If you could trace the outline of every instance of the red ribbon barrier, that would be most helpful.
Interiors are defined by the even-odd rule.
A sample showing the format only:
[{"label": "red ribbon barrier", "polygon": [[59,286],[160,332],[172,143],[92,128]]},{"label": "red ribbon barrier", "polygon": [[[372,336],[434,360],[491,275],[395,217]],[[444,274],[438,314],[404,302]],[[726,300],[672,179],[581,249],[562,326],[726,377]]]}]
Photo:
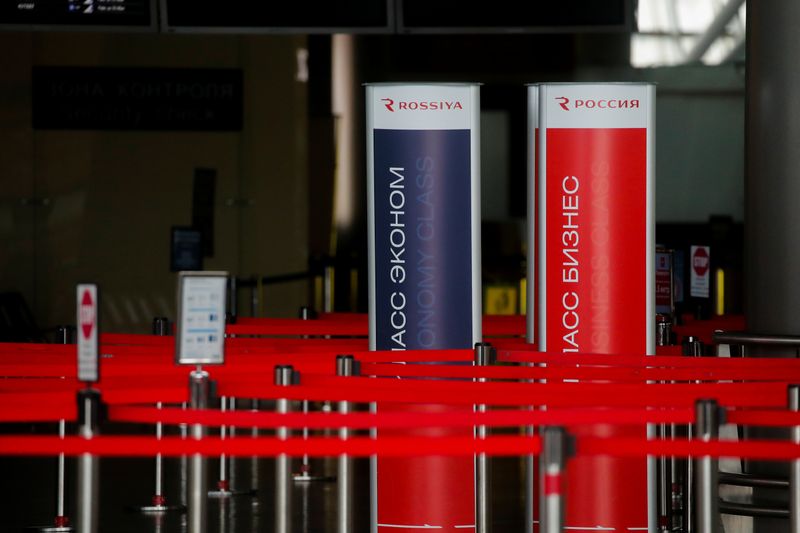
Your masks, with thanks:
[{"label": "red ribbon barrier", "polygon": [[282,453],[296,457],[304,455],[323,457],[345,454],[360,457],[373,455],[392,456],[440,455],[450,456],[483,453],[494,455],[513,456],[539,453],[540,442],[538,437],[511,437],[499,436],[480,439],[455,437],[432,439],[420,439],[416,437],[385,437],[378,439],[359,437],[347,439],[312,437],[307,439],[295,438],[283,440],[272,437],[249,438],[239,437],[228,438],[208,437],[201,440],[166,437],[162,438],[131,436],[99,436],[89,439],[78,437],[0,436],[0,455],[30,456],[53,455],[60,453],[73,456],[88,453],[100,456],[135,457],[149,457],[158,454],[165,456],[181,456],[195,454],[218,456],[224,453],[229,456],[250,456],[273,457]]},{"label": "red ribbon barrier", "polygon": [[722,384],[700,385],[566,383],[529,384],[525,383],[482,383],[418,380],[397,380],[373,378],[340,378],[324,376],[303,376],[303,384],[289,387],[279,387],[246,381],[225,380],[218,383],[218,393],[223,396],[271,399],[282,398],[313,401],[342,400],[361,402],[387,401],[400,403],[479,404],[514,406],[542,405],[564,407],[589,405],[607,407],[690,407],[697,399],[714,398],[723,406],[754,407],[784,407],[786,403],[786,384],[777,383],[763,384]]},{"label": "red ribbon barrier", "polygon": [[[359,457],[374,455],[395,456],[443,455],[448,456],[476,454],[517,456],[540,453],[540,437],[494,436],[483,439],[467,437],[448,437],[421,439],[414,437],[380,437],[376,438],[356,437],[347,440],[320,437],[280,439],[272,437],[247,438],[243,437],[226,438],[210,437],[199,440],[175,437],[103,436],[86,439],[80,437],[30,436],[0,435],[0,454],[20,456],[54,455],[60,453],[75,455],[86,453],[101,456],[136,457],[149,457],[160,453],[165,456],[181,456],[190,454],[269,457],[284,454],[292,456],[335,456],[343,454]],[[670,440],[650,440],[635,438],[604,438],[585,437],[576,441],[576,456],[644,457],[649,456],[702,457],[737,457],[750,459],[785,461],[800,458],[800,445],[784,442],[756,440],[743,442],[714,440],[706,441],[680,439]]]},{"label": "red ribbon barrier", "polygon": [[593,354],[570,354],[538,352],[531,350],[505,350],[498,353],[498,361],[503,362],[530,363],[544,363],[558,365],[582,365],[623,367],[627,366],[646,367],[703,368],[713,369],[720,368],[761,368],[765,367],[795,369],[800,368],[800,359],[793,358],[789,359],[777,357],[761,358],[688,357],[682,356],[654,356],[623,354],[615,355]]},{"label": "red ribbon barrier", "polygon": [[691,369],[623,367],[601,367],[562,365],[557,364],[544,367],[512,367],[508,366],[478,367],[443,365],[400,365],[367,363],[361,365],[361,375],[432,378],[480,378],[521,380],[526,379],[568,379],[610,381],[775,381],[783,382],[792,381],[800,382],[800,368],[785,369],[780,368],[774,369],[770,367],[754,369],[727,368],[719,369]]},{"label": "red ribbon barrier", "polygon": [[281,414],[270,412],[199,410],[187,410],[172,408],[158,409],[146,407],[113,406],[109,411],[111,421],[133,423],[198,424],[209,426],[228,426],[271,428],[283,427],[296,428],[335,428],[346,427],[352,429],[438,427],[470,427],[478,425],[497,427],[512,427],[532,425],[563,425],[593,423],[630,424],[665,423],[690,424],[694,419],[693,409],[661,410],[631,409],[608,410],[588,409],[536,411],[522,410],[500,410],[484,412],[426,413],[391,412],[367,413],[360,412],[347,414],[329,413],[301,413]]}]

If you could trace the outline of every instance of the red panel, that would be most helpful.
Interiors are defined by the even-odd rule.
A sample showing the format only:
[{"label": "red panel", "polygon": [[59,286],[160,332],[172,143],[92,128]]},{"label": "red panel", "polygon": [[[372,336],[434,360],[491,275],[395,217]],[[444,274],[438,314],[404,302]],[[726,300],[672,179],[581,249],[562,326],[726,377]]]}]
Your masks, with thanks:
[{"label": "red panel", "polygon": [[[549,129],[546,141],[547,184],[546,197],[546,269],[547,351],[569,353],[647,353],[647,257],[656,251],[647,249],[647,134],[646,129],[620,129]],[[566,525],[572,527],[610,527],[619,530],[647,526],[647,462],[641,458],[583,457],[569,462],[566,484],[568,488]],[[567,428],[577,436],[644,437],[644,429],[618,426],[589,425]]]},{"label": "red panel", "polygon": [[[396,526],[443,526],[438,531],[465,531],[454,526],[474,525],[474,461],[472,457],[419,456],[415,457],[382,457],[378,459],[378,532],[393,533],[407,530]],[[381,435],[404,436],[417,436],[421,439],[445,436],[472,437],[472,428],[428,428],[413,430],[381,430]],[[472,408],[435,405],[419,405],[380,403],[378,412],[471,412]],[[419,531],[416,527],[407,531]],[[381,527],[381,524],[394,527]]]}]

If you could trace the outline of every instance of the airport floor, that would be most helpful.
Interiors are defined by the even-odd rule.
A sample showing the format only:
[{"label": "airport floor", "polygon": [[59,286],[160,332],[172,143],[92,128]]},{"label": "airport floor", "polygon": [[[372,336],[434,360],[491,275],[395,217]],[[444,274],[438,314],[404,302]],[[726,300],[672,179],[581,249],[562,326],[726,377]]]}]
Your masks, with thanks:
[{"label": "airport floor", "polygon": [[[104,458],[100,461],[99,533],[180,533],[186,531],[186,518],[183,512],[148,514],[136,511],[133,506],[150,504],[154,487],[154,459]],[[55,514],[57,459],[49,457],[0,457],[0,470],[5,478],[0,493],[0,532],[21,532],[32,526],[52,526]],[[223,498],[209,498],[207,533],[260,533],[274,531],[274,462],[270,459],[260,459],[255,465],[250,458],[238,458],[233,461],[230,480],[232,489],[255,489],[252,493]],[[330,481],[294,482],[293,487],[292,531],[299,533],[336,532],[337,483]],[[522,531],[524,519],[522,503],[523,461],[515,458],[495,458],[492,463],[493,521],[496,531]],[[358,459],[355,466],[355,532],[369,532],[369,460]],[[180,458],[166,458],[164,462],[164,486],[168,504],[180,504],[181,464]],[[66,464],[66,504],[69,518],[75,517],[75,460],[68,458]],[[335,459],[316,459],[311,462],[312,473],[335,476],[336,464]],[[208,487],[214,488],[219,477],[219,460],[210,458],[208,468]],[[300,461],[295,459],[293,471],[299,471]],[[35,432],[40,433],[45,430],[40,427]]]}]

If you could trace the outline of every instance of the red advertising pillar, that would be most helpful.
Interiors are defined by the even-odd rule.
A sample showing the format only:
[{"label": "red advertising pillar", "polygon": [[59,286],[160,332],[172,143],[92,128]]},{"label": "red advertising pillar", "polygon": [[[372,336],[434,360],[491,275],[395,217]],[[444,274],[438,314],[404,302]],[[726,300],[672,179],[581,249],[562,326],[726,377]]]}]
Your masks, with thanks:
[{"label": "red advertising pillar", "polygon": [[[610,83],[606,84],[546,84],[539,87],[539,181],[538,196],[539,246],[538,343],[540,350],[559,353],[654,354],[654,152],[655,90],[653,85]],[[654,527],[654,513],[649,510],[655,500],[647,460],[615,457],[578,457],[568,467],[566,525],[568,529],[635,531]],[[568,428],[575,436],[643,437],[646,429],[595,424]]]},{"label": "red advertising pillar", "polygon": [[[369,258],[369,297],[370,349],[400,351],[407,350],[470,349],[481,339],[480,241],[479,88],[476,84],[369,84],[366,89]],[[372,460],[371,529],[373,533],[391,533],[429,529],[444,532],[475,531],[475,471],[472,457],[423,456],[411,457],[378,457]],[[416,404],[410,395],[407,403],[378,402],[374,407],[377,411],[460,413],[471,411],[471,406]],[[380,429],[380,436],[413,435],[421,439],[473,435],[472,428],[425,427],[412,430]],[[433,351],[430,362],[437,360]]]}]

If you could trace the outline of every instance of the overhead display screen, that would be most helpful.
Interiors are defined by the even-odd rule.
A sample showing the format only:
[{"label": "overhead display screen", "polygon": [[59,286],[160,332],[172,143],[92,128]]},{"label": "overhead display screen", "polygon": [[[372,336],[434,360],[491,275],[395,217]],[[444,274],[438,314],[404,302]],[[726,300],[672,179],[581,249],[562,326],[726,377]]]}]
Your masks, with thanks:
[{"label": "overhead display screen", "polygon": [[164,4],[162,26],[168,31],[213,31],[237,33],[332,33],[346,31],[350,33],[377,33],[394,31],[389,6],[391,0],[298,0],[290,2],[239,0],[163,0]]},{"label": "overhead display screen", "polygon": [[464,2],[460,0],[401,0],[398,24],[399,32],[442,33],[474,32],[501,33],[523,32],[630,31],[633,16],[630,0],[559,0],[555,2],[508,0],[492,0],[488,2]]},{"label": "overhead display screen", "polygon": [[139,30],[155,30],[155,0],[20,0],[12,1],[0,1],[0,27],[18,27],[22,29],[39,27],[73,29],[109,28]]}]

